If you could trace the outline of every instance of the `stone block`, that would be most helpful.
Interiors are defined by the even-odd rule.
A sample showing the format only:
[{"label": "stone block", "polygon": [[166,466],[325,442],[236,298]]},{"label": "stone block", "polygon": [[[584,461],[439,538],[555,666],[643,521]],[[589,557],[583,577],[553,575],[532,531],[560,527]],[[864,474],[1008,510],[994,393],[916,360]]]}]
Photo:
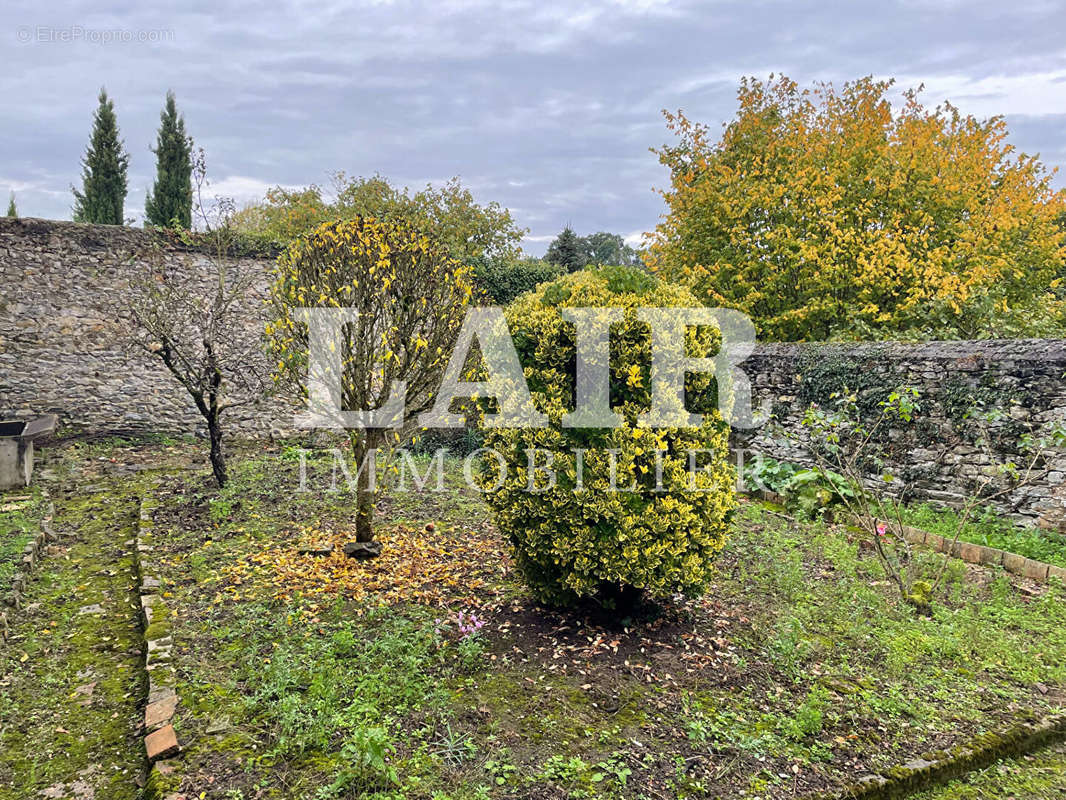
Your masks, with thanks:
[{"label": "stone block", "polygon": [[157,595],[141,595],[141,601],[142,611],[145,621],[145,626],[151,626],[155,614],[155,608],[157,601]]},{"label": "stone block", "polygon": [[1013,573],[1042,583],[1047,581],[1049,565],[1012,553],[1005,553],[1003,562],[1004,568]]},{"label": "stone block", "polygon": [[1037,580],[1043,583],[1048,583],[1048,571],[1050,568],[1050,564],[1046,564],[1042,562],[1027,558],[1025,561],[1022,575],[1033,580]]},{"label": "stone block", "polygon": [[161,583],[157,578],[150,576],[144,576],[141,581],[140,592],[142,595],[147,594],[153,594],[158,592],[161,587]]},{"label": "stone block", "polygon": [[153,653],[160,652],[164,650],[169,650],[173,644],[173,639],[169,635],[158,639],[150,640],[147,643],[147,649],[148,653]]},{"label": "stone block", "polygon": [[380,555],[382,547],[380,542],[372,541],[374,542],[350,542],[345,544],[343,548],[345,554],[350,558],[358,560],[369,560],[375,558]]},{"label": "stone block", "polygon": [[932,533],[928,533],[925,540],[926,545],[938,552],[945,552],[950,542],[943,537]]},{"label": "stone block", "polygon": [[906,541],[912,544],[925,544],[927,541],[928,533],[923,530],[909,526],[903,526],[903,534]]},{"label": "stone block", "polygon": [[167,673],[161,672],[154,672],[149,674],[149,686],[148,703],[149,705],[166,699],[172,697],[176,697],[176,691],[172,686],[162,683],[161,678]]},{"label": "stone block", "polygon": [[1023,562],[1027,560],[1022,556],[1013,553],[1005,552],[1002,561],[1002,565],[1007,572],[1018,575],[1023,574]]},{"label": "stone block", "polygon": [[149,652],[146,657],[146,670],[150,670],[157,669],[160,665],[167,664],[171,661],[172,651],[172,646],[163,646]]},{"label": "stone block", "polygon": [[997,566],[1001,565],[1004,557],[1004,551],[989,547],[982,547],[982,558],[981,563],[986,565]]}]

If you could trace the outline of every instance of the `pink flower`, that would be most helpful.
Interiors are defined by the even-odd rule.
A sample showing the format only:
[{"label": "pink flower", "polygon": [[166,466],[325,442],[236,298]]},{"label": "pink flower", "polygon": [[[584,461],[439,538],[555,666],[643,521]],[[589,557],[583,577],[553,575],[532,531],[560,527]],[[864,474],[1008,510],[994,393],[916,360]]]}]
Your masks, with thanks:
[{"label": "pink flower", "polygon": [[887,530],[885,525],[877,525],[876,529],[878,536],[885,536]]},{"label": "pink flower", "polygon": [[480,619],[473,612],[467,617],[463,612],[459,612],[457,618],[457,628],[464,638],[476,634],[484,625],[484,621]]}]

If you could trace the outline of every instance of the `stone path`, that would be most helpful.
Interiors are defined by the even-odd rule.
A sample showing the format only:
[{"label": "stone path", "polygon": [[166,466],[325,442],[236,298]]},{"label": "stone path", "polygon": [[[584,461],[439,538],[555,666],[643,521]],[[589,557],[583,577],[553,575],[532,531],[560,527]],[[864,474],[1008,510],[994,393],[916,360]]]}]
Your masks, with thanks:
[{"label": "stone path", "polygon": [[14,615],[9,641],[0,650],[0,800],[35,798],[86,800],[135,800],[146,769],[140,735],[144,676],[136,598],[133,592],[133,539],[138,509],[136,493],[130,484],[108,479],[98,487],[103,491],[76,493],[68,497],[52,489],[56,512],[54,526],[60,540],[37,567],[26,590],[23,608]]}]

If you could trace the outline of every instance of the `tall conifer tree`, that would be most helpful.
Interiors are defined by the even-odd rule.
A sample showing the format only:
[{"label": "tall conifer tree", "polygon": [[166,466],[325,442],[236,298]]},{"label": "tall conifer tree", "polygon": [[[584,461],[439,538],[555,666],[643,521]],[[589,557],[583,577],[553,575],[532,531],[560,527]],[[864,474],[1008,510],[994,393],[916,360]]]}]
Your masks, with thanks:
[{"label": "tall conifer tree", "polygon": [[101,89],[98,108],[95,112],[90,142],[83,160],[83,185],[81,191],[74,189],[75,202],[73,217],[76,222],[122,225],[124,201],[127,193],[127,173],[129,157],[120,138],[113,103],[108,97],[105,89]]},{"label": "tall conifer tree", "polygon": [[191,175],[192,171],[191,156],[192,140],[186,133],[183,117],[178,114],[173,92],[168,92],[164,109],[160,117],[161,121],[156,146],[152,148],[157,160],[157,173],[153,188],[147,195],[145,209],[146,221],[154,225],[165,227],[174,223],[185,229],[191,228],[192,190]]}]

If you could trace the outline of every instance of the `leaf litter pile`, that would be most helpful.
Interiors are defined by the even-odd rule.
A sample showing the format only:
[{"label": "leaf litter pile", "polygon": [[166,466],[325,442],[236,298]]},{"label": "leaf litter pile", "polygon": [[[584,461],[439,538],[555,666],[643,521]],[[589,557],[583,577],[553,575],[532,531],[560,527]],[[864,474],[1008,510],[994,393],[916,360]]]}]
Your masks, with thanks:
[{"label": "leaf litter pile", "polygon": [[[238,600],[251,579],[265,579],[272,588],[272,598],[286,603],[301,599],[318,601],[339,597],[377,606],[411,603],[446,609],[488,607],[501,593],[501,580],[510,571],[510,562],[499,541],[473,533],[468,529],[443,529],[429,524],[423,530],[402,524],[380,530],[376,537],[382,545],[382,555],[368,562],[350,558],[343,553],[344,544],[354,539],[353,533],[344,530],[326,531],[303,525],[295,532],[299,547],[287,542],[269,546],[221,569],[227,582],[222,595]],[[333,550],[326,556],[303,553],[304,549],[329,549]]]}]

